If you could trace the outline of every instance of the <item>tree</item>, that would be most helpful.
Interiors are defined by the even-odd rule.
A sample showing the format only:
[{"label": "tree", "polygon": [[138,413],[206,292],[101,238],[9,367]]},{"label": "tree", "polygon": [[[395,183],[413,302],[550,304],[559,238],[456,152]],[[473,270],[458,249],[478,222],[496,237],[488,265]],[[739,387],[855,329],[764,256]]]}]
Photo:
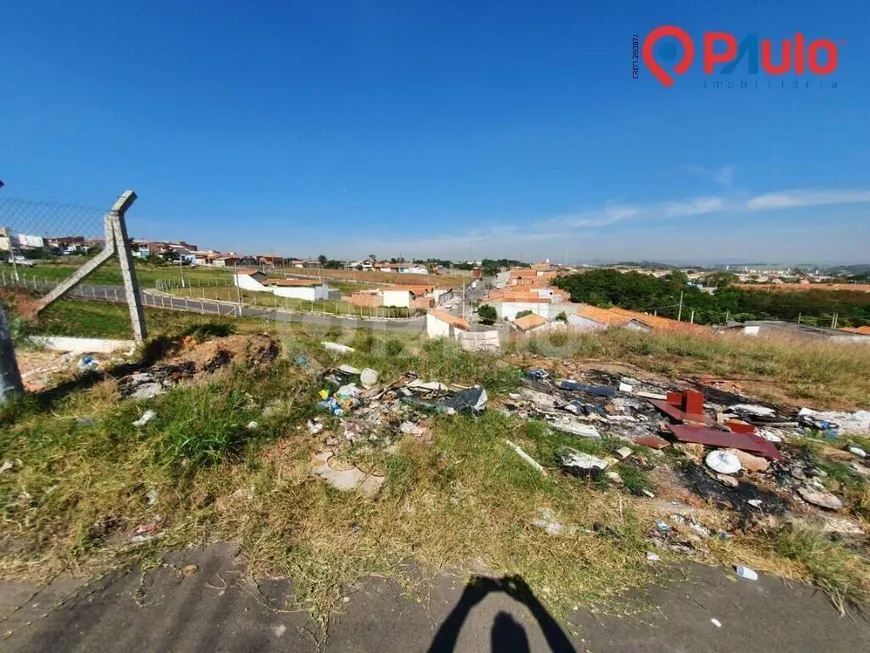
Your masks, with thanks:
[{"label": "tree", "polygon": [[325,266],[328,261],[328,259],[325,255],[321,254],[322,255],[319,255],[317,260],[321,266]]},{"label": "tree", "polygon": [[481,323],[487,325],[491,325],[499,318],[495,307],[488,305],[483,305],[478,308],[478,315]]},{"label": "tree", "polygon": [[377,259],[375,254],[369,254],[368,256],[369,260],[373,263],[377,262]]},{"label": "tree", "polygon": [[565,311],[561,311],[555,318],[556,321],[559,321],[567,323],[568,321],[568,317]]},{"label": "tree", "polygon": [[514,319],[518,319],[533,314],[533,310],[523,310],[518,312],[517,312]]}]

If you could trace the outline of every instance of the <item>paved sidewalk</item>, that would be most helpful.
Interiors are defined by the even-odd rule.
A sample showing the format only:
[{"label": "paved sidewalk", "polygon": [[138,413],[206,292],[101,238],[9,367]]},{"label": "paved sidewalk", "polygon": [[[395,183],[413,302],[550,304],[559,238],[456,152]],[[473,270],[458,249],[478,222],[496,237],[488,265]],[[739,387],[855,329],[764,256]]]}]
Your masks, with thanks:
[{"label": "paved sidewalk", "polygon": [[[93,583],[58,582],[33,598],[33,585],[6,583],[0,586],[0,632],[12,632],[0,645],[0,651],[138,651],[142,652],[293,651],[514,651],[668,652],[701,651],[705,653],[757,651],[791,653],[806,651],[857,653],[870,642],[870,622],[860,615],[841,619],[822,594],[805,587],[791,587],[765,575],[758,581],[732,580],[724,570],[693,565],[683,568],[668,587],[655,587],[630,597],[650,607],[630,617],[596,616],[586,609],[572,614],[562,624],[553,621],[519,582],[485,580],[469,591],[463,578],[443,575],[423,602],[408,597],[394,583],[374,577],[349,594],[342,613],[332,618],[326,642],[318,648],[319,629],[304,613],[275,610],[293,590],[288,581],[264,581],[258,587],[245,580],[242,563],[232,545],[221,544],[204,551],[176,552],[167,559],[175,566],[154,570],[144,575],[132,571],[115,574]],[[198,572],[186,577],[177,571],[189,564],[199,564]],[[70,597],[61,607],[51,607],[64,597]]]}]

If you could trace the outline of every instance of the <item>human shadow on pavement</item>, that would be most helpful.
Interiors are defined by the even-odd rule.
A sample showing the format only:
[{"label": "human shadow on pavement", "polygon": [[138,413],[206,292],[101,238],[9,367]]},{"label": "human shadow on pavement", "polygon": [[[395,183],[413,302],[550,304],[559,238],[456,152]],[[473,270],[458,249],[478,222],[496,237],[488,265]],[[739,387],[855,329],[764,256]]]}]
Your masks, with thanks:
[{"label": "human shadow on pavement", "polygon": [[[538,600],[522,577],[512,576],[498,579],[476,576],[470,579],[456,605],[439,628],[428,650],[431,653],[449,653],[455,650],[456,643],[463,624],[473,608],[492,592],[502,592],[527,607],[535,618],[548,644],[551,651],[558,653],[576,653],[575,649],[558,623]],[[505,612],[499,612],[495,618],[491,633],[492,651],[503,652],[528,653],[530,649],[528,638],[522,625]]]}]

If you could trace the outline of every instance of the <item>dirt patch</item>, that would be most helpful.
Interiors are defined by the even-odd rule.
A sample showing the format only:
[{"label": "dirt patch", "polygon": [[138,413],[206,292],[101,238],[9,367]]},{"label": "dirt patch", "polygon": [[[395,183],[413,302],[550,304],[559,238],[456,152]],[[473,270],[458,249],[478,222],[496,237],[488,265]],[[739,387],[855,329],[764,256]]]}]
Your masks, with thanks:
[{"label": "dirt patch", "polygon": [[40,298],[34,294],[23,289],[11,288],[4,288],[0,293],[0,298],[4,303],[8,305],[10,315],[6,317],[19,316],[29,320],[33,318],[35,310]]},{"label": "dirt patch", "polygon": [[182,351],[165,360],[157,362],[139,372],[123,377],[119,382],[119,391],[123,397],[147,398],[161,394],[165,388],[169,388],[184,380],[194,380],[199,377],[208,376],[236,364],[250,368],[274,362],[279,353],[279,346],[271,337],[259,334],[252,335],[237,335],[214,339],[197,345],[187,341],[180,345]]}]

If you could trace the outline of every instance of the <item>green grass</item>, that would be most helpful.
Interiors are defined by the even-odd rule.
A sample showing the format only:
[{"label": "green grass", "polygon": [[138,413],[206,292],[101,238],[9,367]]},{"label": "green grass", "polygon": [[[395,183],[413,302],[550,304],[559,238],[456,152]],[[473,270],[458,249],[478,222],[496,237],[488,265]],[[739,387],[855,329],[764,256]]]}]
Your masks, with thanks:
[{"label": "green grass", "polygon": [[828,539],[818,531],[792,526],[787,526],[776,533],[772,539],[772,546],[777,554],[795,562],[802,566],[806,574],[813,583],[825,591],[842,614],[849,605],[859,605],[867,603],[870,598],[870,562],[845,548],[841,545]]},{"label": "green grass", "polygon": [[[131,339],[132,333],[129,311],[126,305],[103,302],[94,302],[74,300],[60,300],[41,313],[38,319],[28,323],[27,332],[31,334],[64,335],[68,336]],[[213,316],[205,317],[192,313],[157,309],[145,308],[146,326],[150,335],[175,334],[200,324],[223,324],[225,329],[230,329],[238,321],[229,318],[217,319]]]},{"label": "green grass", "polygon": [[[77,258],[74,262],[38,262],[35,267],[18,270],[27,282],[33,279],[45,281],[61,281],[71,276],[86,260]],[[169,280],[180,284],[181,274],[178,266],[157,266],[135,261],[137,279],[142,287],[151,288],[156,287],[158,280]],[[199,268],[183,267],[184,280],[198,285],[217,283],[228,285],[232,283],[232,271],[210,268]],[[123,285],[123,280],[118,262],[113,260],[106,263],[88,276],[86,283],[101,285]],[[7,276],[12,269],[4,266]]]}]

